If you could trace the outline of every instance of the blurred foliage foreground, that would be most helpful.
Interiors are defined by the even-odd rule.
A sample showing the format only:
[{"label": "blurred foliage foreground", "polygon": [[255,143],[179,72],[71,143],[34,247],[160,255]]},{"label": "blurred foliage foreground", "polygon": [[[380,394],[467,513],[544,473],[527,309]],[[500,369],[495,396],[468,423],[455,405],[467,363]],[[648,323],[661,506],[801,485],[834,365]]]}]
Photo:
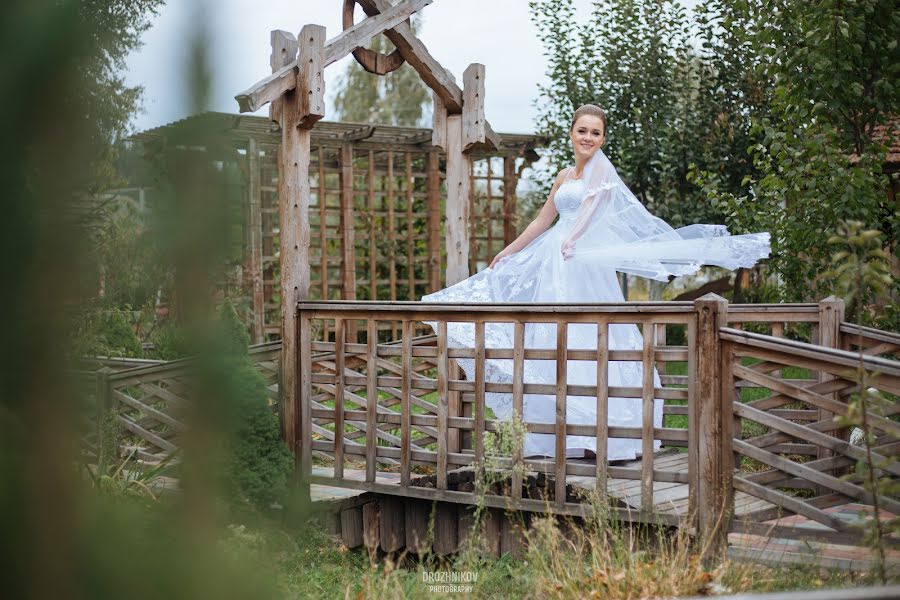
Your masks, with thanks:
[{"label": "blurred foliage foreground", "polygon": [[[0,561],[6,598],[145,598],[389,596],[427,594],[414,570],[395,570],[391,563],[370,567],[360,553],[345,553],[306,520],[307,511],[290,493],[291,458],[280,440],[277,421],[267,403],[263,384],[248,363],[246,335],[229,305],[215,314],[208,299],[215,268],[234,243],[231,214],[212,192],[221,173],[206,161],[192,160],[191,154],[162,155],[160,203],[151,241],[180,277],[179,328],[160,335],[160,346],[175,355],[192,353],[197,360],[181,453],[160,467],[139,471],[115,451],[105,449],[100,464],[79,465],[79,410],[72,373],[86,344],[84,320],[100,321],[105,347],[136,350],[126,314],[111,310],[85,317],[84,290],[94,271],[96,198],[114,185],[112,150],[138,106],[140,88],[128,88],[118,73],[160,4],[159,0],[14,0],[6,5],[0,27],[0,115],[0,178],[5,186],[0,242],[3,246],[0,343]],[[621,555],[591,553],[583,569],[562,577],[574,562],[568,549],[553,550],[561,539],[549,533],[528,557],[478,565],[485,582],[475,595],[580,597],[598,590],[660,590],[637,583],[654,583],[667,568],[648,551],[623,542]],[[206,15],[197,12],[187,68],[190,113],[206,109],[211,77],[207,64]],[[156,499],[153,479],[175,474],[181,490],[162,502]],[[699,585],[713,579],[680,550],[670,555],[695,576],[682,579]],[[810,580],[785,576],[772,587],[809,584]],[[222,143],[210,132],[200,132],[208,150]],[[635,577],[635,586],[620,586],[624,576]],[[103,428],[116,429],[115,422],[102,417]],[[767,577],[744,579],[757,585]]]}]

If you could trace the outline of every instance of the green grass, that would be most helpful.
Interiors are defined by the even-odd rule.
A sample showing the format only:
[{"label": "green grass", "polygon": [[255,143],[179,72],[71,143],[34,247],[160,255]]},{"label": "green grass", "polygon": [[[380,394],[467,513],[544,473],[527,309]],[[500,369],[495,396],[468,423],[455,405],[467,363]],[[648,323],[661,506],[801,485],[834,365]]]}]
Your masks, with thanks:
[{"label": "green grass", "polygon": [[[312,522],[297,528],[290,528],[256,514],[241,515],[241,523],[230,525],[222,541],[236,553],[243,553],[251,563],[259,563],[285,598],[427,598],[432,597],[421,578],[421,570],[477,571],[479,577],[471,595],[458,596],[476,598],[525,598],[546,597],[543,592],[555,590],[559,598],[594,597],[582,595],[595,584],[589,578],[579,579],[571,573],[592,573],[597,567],[586,557],[569,553],[565,548],[548,547],[545,554],[561,553],[556,558],[566,563],[565,586],[557,588],[554,577],[560,575],[545,563],[543,554],[532,554],[519,558],[506,556],[498,560],[458,558],[442,564],[433,559],[424,565],[406,557],[399,566],[383,559],[372,562],[364,550],[348,550],[341,545],[339,538],[328,535],[318,523]],[[853,586],[870,583],[866,577],[837,572],[822,572],[808,568],[771,568],[741,563],[727,565],[710,572],[710,577],[733,592],[759,592]],[[660,557],[647,552],[628,553],[630,563],[622,567],[649,578],[661,567]],[[607,590],[601,597],[623,597]]]}]

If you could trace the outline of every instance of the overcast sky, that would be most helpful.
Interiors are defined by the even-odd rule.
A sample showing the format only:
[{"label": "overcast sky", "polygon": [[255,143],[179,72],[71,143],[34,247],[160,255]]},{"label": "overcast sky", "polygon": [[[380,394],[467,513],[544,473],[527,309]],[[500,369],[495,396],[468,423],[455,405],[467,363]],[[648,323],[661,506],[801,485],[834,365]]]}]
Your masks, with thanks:
[{"label": "overcast sky", "polygon": [[[435,58],[462,80],[462,73],[471,62],[486,64],[486,113],[495,131],[521,133],[534,131],[534,102],[546,68],[542,46],[530,18],[527,0],[436,0],[423,11],[424,22],[419,35]],[[213,70],[212,110],[235,113],[239,110],[233,96],[269,74],[270,30],[282,29],[296,33],[306,23],[324,25],[329,39],[341,32],[341,0],[216,0],[207,13],[211,35]],[[129,85],[143,84],[145,113],[136,117],[134,127],[138,132],[186,117],[188,112],[183,83],[191,27],[196,17],[196,1],[171,0],[153,21],[153,27],[144,35],[144,46],[130,56],[127,62]],[[333,92],[336,79],[353,58],[349,57],[326,70],[326,87]],[[580,17],[587,18],[592,0],[576,0]],[[329,118],[333,119],[332,97],[329,93]]]}]

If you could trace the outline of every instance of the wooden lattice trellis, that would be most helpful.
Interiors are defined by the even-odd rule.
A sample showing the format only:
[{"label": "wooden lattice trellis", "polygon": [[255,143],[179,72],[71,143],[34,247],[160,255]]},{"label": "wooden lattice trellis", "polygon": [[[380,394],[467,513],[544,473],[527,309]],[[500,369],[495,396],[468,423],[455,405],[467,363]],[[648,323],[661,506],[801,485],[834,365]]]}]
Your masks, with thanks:
[{"label": "wooden lattice trellis", "polygon": [[[432,129],[320,121],[312,131],[310,163],[310,299],[414,300],[445,285],[446,252],[444,243],[446,155],[439,147],[431,146]],[[241,264],[223,284],[230,294],[245,298],[252,342],[257,343],[280,337],[278,169],[278,149],[281,142],[281,130],[266,117],[208,113],[137,134],[132,139],[147,145],[175,139],[179,144],[190,145],[189,132],[202,120],[207,128],[228,133],[246,183],[244,253]],[[543,137],[524,134],[501,134],[501,145],[495,152],[479,151],[472,155],[469,180],[469,271],[475,273],[518,234],[516,186],[523,174],[539,157],[535,150],[547,142]],[[344,222],[353,223],[352,231],[345,231]]]}]

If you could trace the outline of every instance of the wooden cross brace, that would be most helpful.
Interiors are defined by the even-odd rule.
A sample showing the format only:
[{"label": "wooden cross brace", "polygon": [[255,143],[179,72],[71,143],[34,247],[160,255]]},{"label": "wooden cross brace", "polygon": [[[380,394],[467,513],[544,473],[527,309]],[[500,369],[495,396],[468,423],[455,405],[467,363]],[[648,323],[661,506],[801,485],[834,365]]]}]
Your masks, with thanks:
[{"label": "wooden cross brace", "polygon": [[[364,46],[374,37],[404,22],[412,14],[431,4],[434,0],[405,0],[395,6],[388,5],[387,9],[374,17],[368,18],[329,40],[319,49],[321,53],[321,70],[343,58],[357,48]],[[240,108],[240,112],[254,112],[266,104],[279,98],[284,94],[296,88],[301,69],[300,59],[308,61],[310,57],[305,57],[301,51],[301,57],[280,68],[270,76],[260,81],[250,88],[235,96]],[[324,33],[324,27],[307,25],[304,30],[310,27],[320,28]],[[298,40],[301,50],[303,46],[302,40]]]}]

